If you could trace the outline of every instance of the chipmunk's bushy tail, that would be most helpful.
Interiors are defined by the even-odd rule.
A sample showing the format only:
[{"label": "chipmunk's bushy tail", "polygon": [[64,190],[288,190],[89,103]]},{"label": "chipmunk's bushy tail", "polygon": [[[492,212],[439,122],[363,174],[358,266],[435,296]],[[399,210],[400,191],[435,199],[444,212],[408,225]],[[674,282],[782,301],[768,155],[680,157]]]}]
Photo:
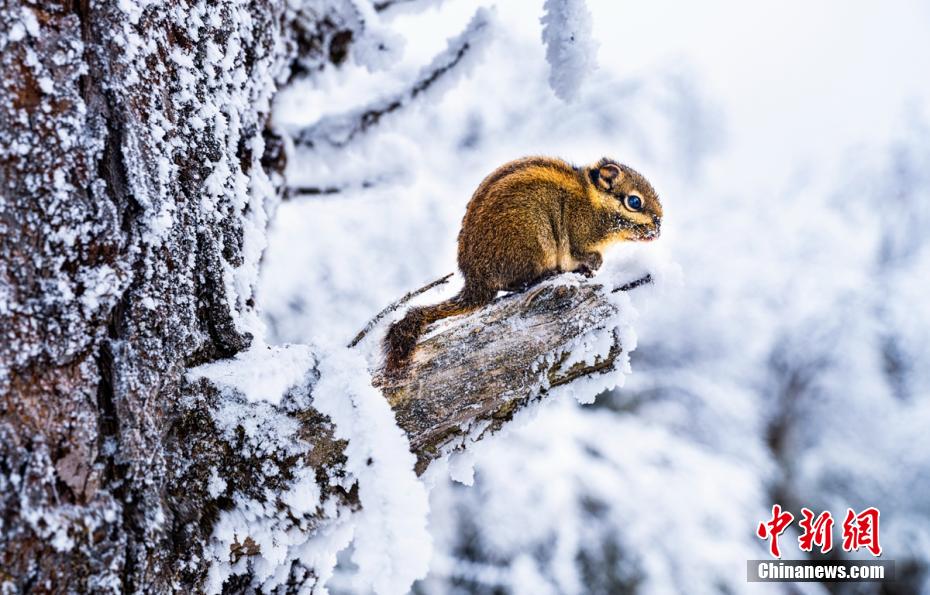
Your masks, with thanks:
[{"label": "chipmunk's bushy tail", "polygon": [[402,319],[393,323],[387,332],[383,342],[385,354],[385,371],[391,374],[396,374],[404,368],[413,352],[420,336],[427,326],[441,319],[471,312],[492,301],[497,292],[491,290],[477,289],[466,286],[461,292],[454,297],[435,305],[410,308]]}]

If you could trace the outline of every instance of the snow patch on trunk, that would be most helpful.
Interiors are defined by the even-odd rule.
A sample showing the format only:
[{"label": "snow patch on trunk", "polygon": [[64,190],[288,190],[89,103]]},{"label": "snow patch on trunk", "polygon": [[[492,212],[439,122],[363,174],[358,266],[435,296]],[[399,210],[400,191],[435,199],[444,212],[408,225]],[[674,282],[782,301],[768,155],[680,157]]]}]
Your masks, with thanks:
[{"label": "snow patch on trunk", "polygon": [[305,377],[315,360],[311,347],[304,345],[270,346],[258,344],[230,358],[192,368],[187,375],[189,380],[194,381],[201,377],[209,380],[216,386],[241,393],[249,402],[264,401],[275,405],[279,404],[286,391],[297,384]]}]

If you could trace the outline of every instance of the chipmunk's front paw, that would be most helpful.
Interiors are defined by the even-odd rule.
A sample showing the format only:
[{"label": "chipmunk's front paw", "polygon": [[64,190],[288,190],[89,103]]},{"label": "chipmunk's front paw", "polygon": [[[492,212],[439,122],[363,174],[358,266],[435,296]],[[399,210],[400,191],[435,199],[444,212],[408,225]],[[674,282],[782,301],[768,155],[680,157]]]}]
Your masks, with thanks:
[{"label": "chipmunk's front paw", "polygon": [[594,276],[594,271],[586,264],[582,264],[573,270],[574,274],[575,273],[581,274],[587,278],[590,278]]},{"label": "chipmunk's front paw", "polygon": [[579,265],[572,271],[581,274],[588,278],[593,277],[594,273],[602,264],[603,260],[600,254],[596,252],[591,252],[582,255],[579,259]]}]

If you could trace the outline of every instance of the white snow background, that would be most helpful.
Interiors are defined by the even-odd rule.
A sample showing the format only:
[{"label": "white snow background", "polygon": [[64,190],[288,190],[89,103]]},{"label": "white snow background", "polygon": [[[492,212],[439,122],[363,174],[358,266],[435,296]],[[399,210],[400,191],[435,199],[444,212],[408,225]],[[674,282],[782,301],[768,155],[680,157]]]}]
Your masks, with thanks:
[{"label": "white snow background", "polygon": [[[648,246],[621,247],[605,267],[645,257],[679,264],[682,281],[630,296],[640,313],[632,371],[624,387],[583,406],[573,399],[555,399],[518,427],[451,465],[466,487],[433,472],[428,529],[433,543],[428,576],[415,585],[421,593],[713,593],[746,591],[745,560],[767,555],[754,530],[774,502],[842,514],[845,508],[880,507],[884,557],[918,569],[915,588],[930,589],[930,370],[930,37],[930,6],[920,2],[618,2],[540,1],[496,2],[492,37],[461,77],[413,103],[341,152],[297,153],[290,162],[290,179],[346,185],[341,194],[291,199],[280,206],[273,221],[257,294],[274,343],[343,344],[387,303],[455,268],[455,238],[468,199],[482,177],[507,160],[529,154],[557,155],[580,164],[610,155],[644,172],[661,195],[666,215],[662,239]],[[389,11],[382,21],[386,40],[398,33],[407,43],[369,61],[362,47],[355,61],[278,96],[275,124],[296,129],[402,89],[470,20],[478,3],[448,0],[419,11]],[[333,592],[356,592],[348,555],[329,584]],[[562,46],[551,19],[578,30],[577,46]],[[801,558],[790,530],[783,539],[790,558]],[[785,585],[753,585],[753,592],[789,592]],[[823,585],[805,584],[790,592],[827,593]],[[401,546],[428,553],[428,543]],[[400,61],[380,71],[379,60]]]}]

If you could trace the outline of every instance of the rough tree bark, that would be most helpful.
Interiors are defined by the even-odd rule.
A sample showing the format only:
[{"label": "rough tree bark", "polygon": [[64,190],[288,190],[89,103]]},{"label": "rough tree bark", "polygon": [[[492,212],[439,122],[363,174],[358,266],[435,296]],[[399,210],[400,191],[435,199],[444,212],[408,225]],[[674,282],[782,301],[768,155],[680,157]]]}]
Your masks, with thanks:
[{"label": "rough tree bark", "polygon": [[[202,379],[187,378],[187,369],[235,355],[251,345],[252,291],[268,218],[283,191],[281,140],[267,130],[272,94],[290,76],[344,60],[358,23],[349,8],[295,10],[282,0],[193,2],[141,6],[128,2],[23,2],[5,1],[0,12],[0,287],[0,583],[14,591],[160,592],[200,590],[210,569],[207,551],[218,517],[245,498],[261,499],[286,490],[301,469],[314,469],[326,493],[351,507],[358,504],[354,489],[331,486],[344,461],[344,444],[334,439],[331,421],[313,409],[314,366],[280,406],[247,403]],[[493,431],[546,388],[612,367],[620,346],[604,361],[562,370],[557,362],[532,363],[536,357],[592,329],[605,328],[616,309],[594,285],[554,286],[508,299],[426,340],[407,381],[380,381],[420,461],[418,471],[439,454],[462,444],[462,426]],[[304,449],[258,447],[238,420],[219,422],[217,413],[233,402],[247,415],[289,418]],[[258,555],[261,547],[247,535],[239,535],[229,549],[230,563]],[[495,330],[518,319],[533,325],[533,333],[509,333],[507,342],[495,343]],[[293,563],[288,589],[313,581],[312,570]],[[227,591],[248,590],[252,581],[247,567],[224,584]],[[320,515],[312,512],[291,521],[307,534],[318,530]],[[224,469],[225,486],[210,485],[217,468]],[[468,389],[449,385],[467,378]]]}]

